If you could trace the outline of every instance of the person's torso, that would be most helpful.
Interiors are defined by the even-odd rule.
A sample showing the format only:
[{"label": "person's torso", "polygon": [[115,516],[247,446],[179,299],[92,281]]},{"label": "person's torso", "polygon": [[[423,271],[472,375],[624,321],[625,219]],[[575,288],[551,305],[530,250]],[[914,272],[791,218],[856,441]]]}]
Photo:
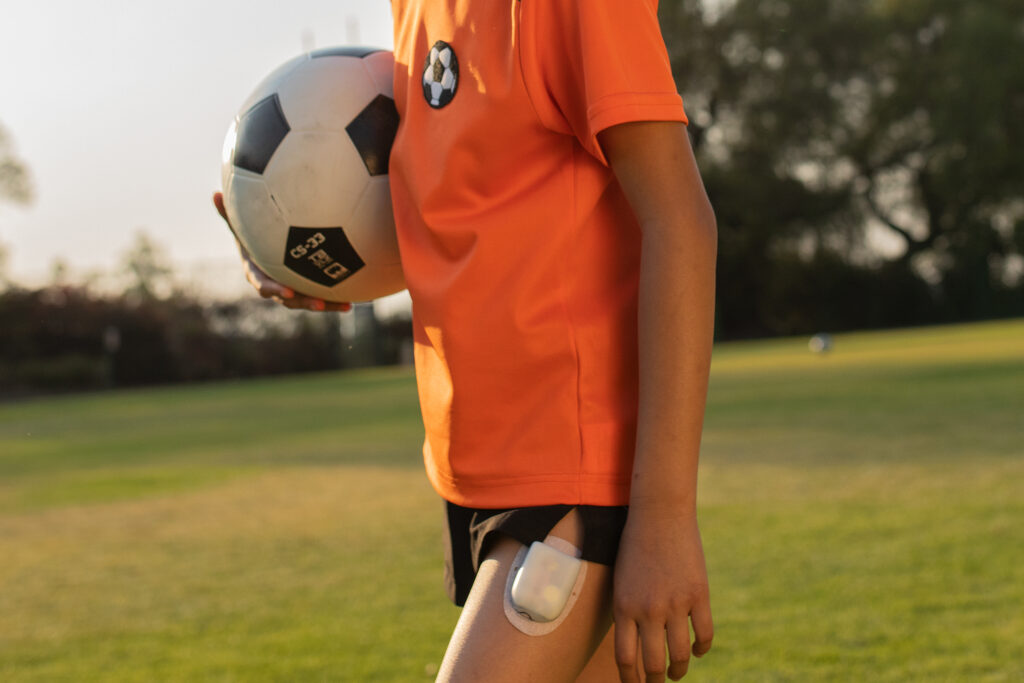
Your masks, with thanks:
[{"label": "person's torso", "polygon": [[610,170],[584,149],[574,136],[545,125],[533,104],[539,85],[524,75],[520,30],[521,1],[394,0],[396,73],[395,96],[401,122],[390,162],[391,187],[405,275],[413,301],[418,386],[427,435],[425,454],[431,481],[445,498],[464,505],[495,507],[566,503],[621,504],[626,500],[635,428],[636,392],[636,293],[639,262],[639,230]]}]

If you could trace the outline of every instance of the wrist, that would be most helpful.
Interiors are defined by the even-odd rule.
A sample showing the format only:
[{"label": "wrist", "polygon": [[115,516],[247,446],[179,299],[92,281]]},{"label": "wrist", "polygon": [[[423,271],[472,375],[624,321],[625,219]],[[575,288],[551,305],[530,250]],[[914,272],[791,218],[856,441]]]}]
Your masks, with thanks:
[{"label": "wrist", "polygon": [[666,493],[656,493],[645,491],[639,491],[634,487],[630,497],[630,516],[637,516],[680,520],[684,519],[696,519],[696,494],[684,491],[674,491]]},{"label": "wrist", "polygon": [[653,511],[661,510],[678,513],[691,512],[696,513],[697,468],[693,460],[685,458],[645,458],[639,453],[634,462],[630,493],[630,506]]}]

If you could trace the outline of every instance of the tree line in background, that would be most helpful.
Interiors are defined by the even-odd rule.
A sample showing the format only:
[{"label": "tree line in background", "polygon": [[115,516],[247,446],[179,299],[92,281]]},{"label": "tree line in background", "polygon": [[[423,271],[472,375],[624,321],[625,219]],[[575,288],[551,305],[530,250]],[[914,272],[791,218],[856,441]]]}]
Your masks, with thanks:
[{"label": "tree line in background", "polygon": [[123,259],[124,289],[120,294],[102,293],[87,284],[67,284],[58,267],[51,285],[35,289],[22,288],[8,282],[0,297],[0,396],[16,396],[44,392],[236,378],[408,362],[411,352],[411,325],[408,317],[375,318],[372,306],[360,304],[346,321],[337,313],[292,312],[254,296],[236,301],[211,301],[175,285],[174,275],[160,249],[142,232]]},{"label": "tree line in background", "polygon": [[[674,71],[690,116],[690,135],[719,222],[718,340],[909,325],[1024,315],[1024,68],[1024,4],[1017,0],[741,0],[713,3],[696,0],[662,0],[659,11]],[[396,362],[407,357],[411,334],[408,318],[377,321],[369,308],[357,309],[358,324],[341,325],[334,314],[297,314],[260,301],[211,302],[174,288],[154,246],[142,236],[124,263],[131,280],[122,295],[100,295],[84,284],[26,290],[7,283],[0,297],[0,392],[213,379]],[[0,200],[26,201],[32,196],[27,174],[0,129]],[[887,250],[880,250],[869,235],[888,237]]]},{"label": "tree line in background", "polygon": [[[719,223],[718,335],[728,338],[979,319],[1024,315],[1024,4],[1018,0],[735,0],[715,4],[691,0],[661,0],[661,18],[673,68],[691,118],[690,134]],[[894,255],[884,256],[866,240],[869,227],[897,245]]]}]

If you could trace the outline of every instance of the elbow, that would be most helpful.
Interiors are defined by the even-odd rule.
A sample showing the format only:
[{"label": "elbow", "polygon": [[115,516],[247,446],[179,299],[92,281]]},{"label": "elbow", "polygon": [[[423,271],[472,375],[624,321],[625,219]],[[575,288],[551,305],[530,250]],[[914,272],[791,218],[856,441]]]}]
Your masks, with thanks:
[{"label": "elbow", "polygon": [[694,202],[695,205],[687,217],[686,232],[690,233],[690,246],[697,242],[703,250],[713,255],[717,255],[718,233],[717,220],[712,206],[706,195],[702,192],[700,200]]},{"label": "elbow", "polygon": [[716,217],[709,202],[701,205],[677,217],[673,220],[652,221],[642,225],[643,240],[647,247],[666,253],[691,252],[696,251],[713,255],[717,254],[718,230]]},{"label": "elbow", "polygon": [[705,202],[696,221],[695,229],[702,234],[707,241],[716,248],[718,240],[718,229],[716,216],[710,202]]}]

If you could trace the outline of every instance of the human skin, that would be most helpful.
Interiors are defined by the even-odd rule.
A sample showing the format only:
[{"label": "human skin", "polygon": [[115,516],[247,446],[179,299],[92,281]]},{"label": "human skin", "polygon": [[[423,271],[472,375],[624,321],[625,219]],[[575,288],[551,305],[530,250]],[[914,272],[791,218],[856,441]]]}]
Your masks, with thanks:
[{"label": "human skin", "polygon": [[[700,657],[711,648],[713,626],[705,561],[696,516],[697,469],[713,342],[717,225],[682,123],[638,122],[611,127],[599,135],[600,144],[641,225],[642,241],[639,295],[639,391],[637,443],[631,485],[630,510],[614,572],[613,604],[616,658],[623,683],[638,683],[637,664],[638,644],[647,683],[681,678],[687,671],[691,653]],[[666,671],[666,643],[670,657]]]},{"label": "human skin", "polygon": [[[593,564],[585,591],[574,608],[577,614],[553,633],[542,637],[524,637],[507,624],[500,596],[518,544],[508,538],[497,544],[482,567],[442,664],[439,681],[472,680],[486,670],[488,680],[566,681],[607,681],[617,673],[621,683],[651,683],[684,677],[692,654],[700,657],[711,648],[713,629],[707,574],[696,514],[697,466],[707,390],[713,334],[717,229],[685,129],[677,122],[641,122],[616,125],[599,133],[600,145],[642,228],[639,300],[639,394],[637,440],[631,486],[630,509],[614,571]],[[241,249],[247,280],[264,296],[291,308],[314,310],[348,310],[350,306],[299,295],[263,274]],[[572,516],[552,532],[573,542],[580,538]],[[218,212],[227,220],[219,192],[213,196]],[[509,667],[495,667],[495,661],[515,662]]]}]

